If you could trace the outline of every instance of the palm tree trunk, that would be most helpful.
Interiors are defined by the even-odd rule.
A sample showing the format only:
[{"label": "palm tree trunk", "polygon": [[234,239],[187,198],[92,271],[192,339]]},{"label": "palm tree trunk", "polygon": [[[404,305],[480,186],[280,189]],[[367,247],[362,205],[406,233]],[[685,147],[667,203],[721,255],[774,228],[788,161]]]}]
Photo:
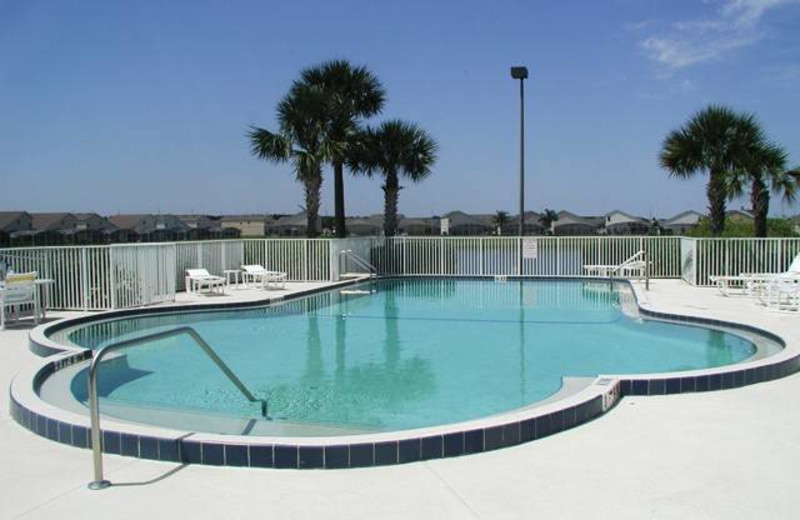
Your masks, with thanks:
[{"label": "palm tree trunk", "polygon": [[760,177],[755,177],[752,183],[751,194],[751,200],[752,210],[754,217],[754,237],[767,237],[767,219],[769,208],[770,194],[764,182]]},{"label": "palm tree trunk", "polygon": [[345,213],[344,182],[343,179],[344,171],[343,163],[340,161],[333,162],[334,176],[334,193],[335,215],[335,229],[337,238],[345,238],[347,234],[346,230]]},{"label": "palm tree trunk", "polygon": [[319,233],[317,226],[319,219],[319,212],[321,200],[321,192],[322,178],[321,173],[319,171],[311,175],[304,181],[305,195],[305,201],[307,220],[307,230],[306,235],[311,238],[317,237]]},{"label": "palm tree trunk", "polygon": [[724,173],[721,169],[712,168],[710,172],[710,179],[707,186],[707,195],[709,204],[710,229],[713,236],[719,236],[724,232],[725,224],[725,211],[726,185]]},{"label": "palm tree trunk", "polygon": [[384,215],[384,236],[390,237],[395,235],[397,227],[397,214],[399,191],[399,181],[396,172],[391,171],[386,173],[386,180],[383,188],[385,196]]}]

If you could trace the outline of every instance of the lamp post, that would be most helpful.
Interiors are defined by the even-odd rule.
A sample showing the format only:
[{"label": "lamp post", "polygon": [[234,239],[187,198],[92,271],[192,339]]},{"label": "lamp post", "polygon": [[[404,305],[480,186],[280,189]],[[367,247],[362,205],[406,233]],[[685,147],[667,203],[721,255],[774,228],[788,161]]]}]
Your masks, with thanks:
[{"label": "lamp post", "polygon": [[[520,197],[519,224],[518,233],[521,238],[524,235],[524,80],[528,78],[528,69],[523,66],[513,66],[510,71],[512,79],[519,79],[520,91],[520,191],[519,195]],[[522,260],[523,256],[521,239],[520,240],[520,256],[519,260],[520,272],[520,277],[523,273],[522,268]]]}]

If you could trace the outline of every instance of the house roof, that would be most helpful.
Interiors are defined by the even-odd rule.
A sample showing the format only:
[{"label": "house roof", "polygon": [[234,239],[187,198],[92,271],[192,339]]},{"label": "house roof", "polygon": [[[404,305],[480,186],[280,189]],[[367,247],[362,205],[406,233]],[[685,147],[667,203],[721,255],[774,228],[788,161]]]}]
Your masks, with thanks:
[{"label": "house roof", "polygon": [[618,214],[628,218],[628,219],[632,221],[647,222],[648,220],[643,217],[635,216],[620,210],[612,210],[603,216],[608,217],[614,214]]},{"label": "house roof", "polygon": [[0,229],[4,228],[10,224],[22,215],[27,213],[23,211],[2,211],[0,214]]},{"label": "house roof", "polygon": [[250,220],[260,220],[264,221],[268,219],[267,215],[263,214],[239,214],[237,215],[224,215],[220,217],[223,222],[235,221]]},{"label": "house roof", "polygon": [[34,231],[43,231],[48,230],[72,214],[68,213],[60,212],[55,212],[53,213],[31,213],[31,226]]},{"label": "house roof", "polygon": [[144,219],[150,216],[149,214],[119,214],[108,217],[109,221],[120,229],[133,229]]},{"label": "house roof", "polygon": [[451,228],[463,225],[475,225],[485,227],[490,227],[490,225],[478,218],[460,211],[452,211],[442,216],[442,218],[446,218],[450,220],[449,224]]},{"label": "house roof", "polygon": [[571,225],[578,224],[596,228],[602,226],[605,221],[605,216],[598,217],[596,216],[590,216],[582,217],[567,211],[563,210],[558,213],[558,219],[554,223],[555,227],[566,225]]},{"label": "house roof", "polygon": [[694,210],[688,210],[682,212],[667,219],[664,219],[660,222],[662,226],[664,225],[668,225],[685,217],[692,215],[696,216],[698,220],[706,215],[701,213]]},{"label": "house roof", "polygon": [[299,228],[307,226],[307,217],[305,211],[297,214],[288,216],[284,216],[268,224],[269,227],[282,227],[286,226],[291,227],[297,227]]}]

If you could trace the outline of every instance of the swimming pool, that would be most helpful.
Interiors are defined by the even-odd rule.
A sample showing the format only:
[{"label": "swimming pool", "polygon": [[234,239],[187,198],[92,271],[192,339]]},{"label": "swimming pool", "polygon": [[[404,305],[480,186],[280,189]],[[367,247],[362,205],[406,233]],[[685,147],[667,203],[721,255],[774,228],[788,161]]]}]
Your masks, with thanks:
[{"label": "swimming pool", "polygon": [[[604,281],[559,280],[495,281],[459,279],[392,279],[375,281],[262,308],[133,317],[86,324],[60,331],[54,339],[93,350],[113,342],[189,325],[203,337],[255,396],[268,402],[270,421],[261,420],[259,411],[187,337],[177,337],[127,349],[122,358],[101,367],[99,384],[103,414],[135,422],[225,434],[328,436],[386,432],[457,423],[500,414],[545,401],[562,389],[563,377],[592,379],[601,374],[665,373],[718,367],[751,359],[758,350],[751,337],[714,328],[639,318],[629,285]],[[70,390],[77,401],[86,401],[86,369],[71,374]]]}]

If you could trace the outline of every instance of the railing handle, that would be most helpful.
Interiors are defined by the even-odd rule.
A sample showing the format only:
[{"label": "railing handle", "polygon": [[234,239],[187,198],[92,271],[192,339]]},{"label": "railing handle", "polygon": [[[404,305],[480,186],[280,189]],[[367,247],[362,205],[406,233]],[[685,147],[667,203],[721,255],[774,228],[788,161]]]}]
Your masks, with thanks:
[{"label": "railing handle", "polygon": [[108,488],[112,484],[103,478],[102,447],[102,432],[100,428],[99,399],[97,393],[97,375],[102,359],[111,352],[147,342],[183,335],[189,335],[193,340],[248,400],[252,402],[259,402],[261,406],[261,416],[267,418],[268,406],[267,400],[256,398],[238,377],[213,349],[193,328],[184,326],[169,330],[140,337],[121,341],[105,346],[93,353],[88,375],[88,387],[91,429],[91,435],[93,458],[94,480],[88,484],[89,489],[96,490]]}]

